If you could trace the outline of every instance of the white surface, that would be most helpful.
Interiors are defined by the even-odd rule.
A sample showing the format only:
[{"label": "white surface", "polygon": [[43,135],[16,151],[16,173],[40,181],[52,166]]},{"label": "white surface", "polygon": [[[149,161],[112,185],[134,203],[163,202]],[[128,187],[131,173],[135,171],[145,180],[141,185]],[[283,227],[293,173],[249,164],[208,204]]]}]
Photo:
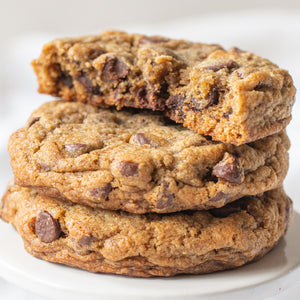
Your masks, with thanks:
[{"label": "white surface", "polygon": [[[0,272],[3,277],[17,284],[45,295],[51,295],[46,287],[52,286],[51,290],[57,299],[65,294],[62,289],[71,288],[67,278],[72,279],[75,296],[80,295],[80,291],[103,293],[112,286],[111,293],[115,295],[123,289],[127,289],[127,296],[131,293],[143,293],[143,298],[166,293],[175,293],[179,298],[182,293],[187,295],[228,290],[234,287],[243,287],[267,280],[285,274],[294,264],[299,263],[299,214],[296,214],[293,226],[284,242],[261,261],[238,270],[204,276],[178,277],[171,279],[131,279],[117,276],[93,274],[36,260],[25,253],[17,236],[6,224],[0,223]],[[203,16],[161,24],[154,24],[147,26],[125,26],[130,31],[154,33],[206,42],[217,42],[227,47],[234,45],[257,53],[272,60],[291,72],[296,86],[300,87],[300,13],[293,13],[262,11],[250,11],[228,14]],[[51,37],[44,35],[28,35],[12,39],[10,43],[2,45],[0,49],[0,64],[2,68],[0,74],[0,190],[4,191],[5,185],[12,175],[6,150],[7,139],[12,131],[23,125],[32,110],[52,98],[36,94],[36,80],[29,65],[30,60],[38,55],[42,44]],[[300,275],[298,270],[263,285],[215,296],[216,299],[255,298],[260,299],[273,297],[269,299],[297,299],[300,292]],[[285,184],[286,190],[293,200],[296,210],[300,213],[300,203],[298,199],[300,171],[300,107],[298,101],[293,108],[293,119],[287,130],[293,145],[290,151],[291,165]],[[20,299],[45,299],[33,295],[0,280],[0,298],[9,300]],[[88,287],[89,282],[93,283],[93,288]]]},{"label": "white surface", "polygon": [[233,0],[171,0],[153,0],[149,1],[137,0],[84,0],[84,4],[82,0],[53,0],[49,1],[33,0],[28,0],[24,1],[20,0],[0,0],[0,25],[1,41],[8,39],[15,35],[22,33],[35,32],[51,32],[57,35],[66,35],[70,34],[74,35],[96,32],[105,28],[114,28],[120,25],[136,23],[142,24],[149,23],[155,24],[164,21],[168,21],[175,18],[179,18],[195,16],[202,16],[208,13],[227,13],[231,11],[236,11],[256,8],[270,11],[276,8],[279,10],[288,10],[293,11],[300,8],[300,0],[253,0],[249,1]]}]

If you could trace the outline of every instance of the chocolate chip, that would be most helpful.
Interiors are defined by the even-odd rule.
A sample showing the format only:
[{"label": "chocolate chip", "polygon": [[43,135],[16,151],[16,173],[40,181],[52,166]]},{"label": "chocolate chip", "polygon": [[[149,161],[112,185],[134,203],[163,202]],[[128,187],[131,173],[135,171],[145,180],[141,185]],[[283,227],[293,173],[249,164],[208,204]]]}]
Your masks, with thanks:
[{"label": "chocolate chip", "polygon": [[78,242],[77,242],[80,247],[89,246],[91,243],[93,239],[92,233],[91,235],[83,236],[80,238],[79,238]]},{"label": "chocolate chip", "polygon": [[231,107],[229,110],[230,111],[228,111],[224,113],[223,112],[223,117],[228,120],[229,120],[229,116],[231,115],[233,111]]},{"label": "chocolate chip", "polygon": [[176,114],[177,112],[179,118],[182,120],[184,119],[183,106],[184,100],[185,102],[185,97],[184,97],[180,95],[174,95],[172,96],[171,96],[167,99],[166,104],[167,109],[168,109],[172,112],[176,111]]},{"label": "chocolate chip", "polygon": [[239,212],[247,209],[248,203],[250,199],[251,198],[245,197],[230,203],[220,208],[218,208],[210,210],[208,211],[215,217],[220,218],[224,218],[230,215],[230,214]]},{"label": "chocolate chip", "polygon": [[173,201],[175,197],[174,194],[164,194],[166,195],[161,195],[156,204],[156,207],[159,209],[163,209],[169,207],[173,204]]},{"label": "chocolate chip", "polygon": [[146,105],[141,107],[146,108],[148,108],[154,110],[164,111],[165,109],[166,103],[165,105],[166,100],[170,97],[168,90],[168,84],[165,80],[159,84],[153,85],[152,84],[152,88],[153,89],[149,88],[147,94],[145,101],[144,101]]},{"label": "chocolate chip", "polygon": [[39,166],[41,170],[47,172],[51,170],[51,167],[44,162],[40,162],[42,163],[39,163]]},{"label": "chocolate chip", "polygon": [[85,76],[81,76],[76,78],[76,80],[82,84],[87,90],[87,92],[92,94],[95,95],[100,95],[103,93],[100,90],[100,86],[98,85],[93,85],[93,84],[92,80]]},{"label": "chocolate chip", "polygon": [[61,233],[61,228],[59,223],[58,220],[54,219],[47,211],[41,211],[38,215],[36,219],[35,226],[35,232],[40,240],[45,243],[50,243],[56,240],[60,237]]},{"label": "chocolate chip", "polygon": [[74,87],[73,86],[73,80],[71,76],[63,73],[58,79],[61,83],[62,81],[62,84],[70,88]]},{"label": "chocolate chip", "polygon": [[244,175],[244,171],[242,168],[238,159],[235,155],[227,153],[225,153],[224,157],[213,169],[213,175],[217,176],[218,178],[229,182],[235,184],[239,184],[243,182],[245,176]]},{"label": "chocolate chip", "polygon": [[112,187],[111,183],[108,183],[103,186],[98,187],[91,190],[90,193],[92,197],[97,199],[102,198],[102,199],[107,200],[110,192],[112,191]]},{"label": "chocolate chip", "polygon": [[219,98],[219,93],[216,87],[217,86],[212,85],[210,90],[208,94],[205,99],[197,99],[197,100],[193,97],[191,97],[189,105],[189,109],[193,111],[201,111],[213,105],[214,105],[218,104]]},{"label": "chocolate chip", "polygon": [[29,128],[30,127],[34,124],[40,120],[40,117],[37,117],[33,118],[29,124]]},{"label": "chocolate chip", "polygon": [[216,86],[213,85],[210,90],[210,91],[205,99],[209,101],[205,108],[209,107],[209,106],[218,104],[219,100],[219,93]]},{"label": "chocolate chip", "polygon": [[159,209],[163,209],[172,206],[175,197],[174,194],[169,192],[169,187],[170,183],[166,181],[163,181],[162,185],[162,189],[158,196],[158,200],[156,204],[156,207]]},{"label": "chocolate chip", "polygon": [[[149,93],[148,91],[145,87],[141,87],[134,91],[134,94],[138,101],[138,107],[143,108],[151,109],[155,110],[153,107],[153,103],[151,102],[151,96],[152,92],[150,91]],[[155,102],[159,102],[154,100],[154,106],[156,104]],[[147,98],[149,98],[150,96],[150,99]]]},{"label": "chocolate chip", "polygon": [[177,95],[173,95],[175,96],[170,96],[166,102],[166,105],[168,109],[173,110],[177,110],[178,108],[182,108],[182,104],[185,98],[181,96]]},{"label": "chocolate chip", "polygon": [[65,148],[70,155],[74,157],[81,155],[88,152],[91,147],[90,145],[78,143],[70,143],[65,145]]},{"label": "chocolate chip", "polygon": [[210,66],[206,67],[206,69],[210,70],[214,70],[212,71],[216,72],[222,69],[227,68],[230,72],[233,68],[237,68],[239,67],[237,63],[235,61],[231,60],[230,60],[226,62],[225,62]]},{"label": "chocolate chip", "polygon": [[136,134],[132,136],[132,138],[137,144],[142,145],[146,144],[151,145],[151,142],[149,138],[148,139],[144,133],[136,133]]},{"label": "chocolate chip", "polygon": [[126,161],[122,161],[120,164],[121,170],[121,174],[126,177],[133,176],[137,174],[138,174],[138,170],[139,164],[137,163]]},{"label": "chocolate chip", "polygon": [[162,37],[156,36],[146,36],[142,38],[141,38],[140,42],[141,44],[150,43],[164,43],[170,41],[167,39]]},{"label": "chocolate chip", "polygon": [[118,80],[126,77],[129,71],[129,69],[127,65],[116,57],[108,57],[104,65],[103,69],[101,73],[101,80],[105,82],[109,82]]}]

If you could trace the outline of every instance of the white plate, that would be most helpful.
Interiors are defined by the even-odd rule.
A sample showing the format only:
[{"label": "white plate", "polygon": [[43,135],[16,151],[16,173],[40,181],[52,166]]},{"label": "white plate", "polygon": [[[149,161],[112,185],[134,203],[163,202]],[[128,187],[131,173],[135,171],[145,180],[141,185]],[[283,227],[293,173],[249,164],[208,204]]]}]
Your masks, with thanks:
[{"label": "white plate", "polygon": [[277,247],[260,261],[235,270],[227,271],[208,275],[188,276],[179,276],[171,278],[155,278],[149,279],[131,278],[113,275],[95,274],[61,265],[51,263],[36,259],[25,252],[22,241],[11,225],[0,222],[0,276],[17,285],[46,297],[57,299],[83,299],[87,297],[91,299],[122,299],[203,299],[223,299],[226,294],[232,299],[260,299],[275,295],[294,284],[299,277],[300,271],[297,267],[300,263],[300,241],[299,237],[300,219],[300,213],[295,213],[294,219],[286,237],[282,239]]}]

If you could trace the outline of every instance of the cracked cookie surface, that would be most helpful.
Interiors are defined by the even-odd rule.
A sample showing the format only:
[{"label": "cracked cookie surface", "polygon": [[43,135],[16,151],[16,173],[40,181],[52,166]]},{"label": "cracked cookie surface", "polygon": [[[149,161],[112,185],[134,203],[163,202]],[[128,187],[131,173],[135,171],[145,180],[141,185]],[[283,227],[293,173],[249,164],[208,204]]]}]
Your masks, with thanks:
[{"label": "cracked cookie surface", "polygon": [[210,45],[160,37],[152,37],[115,31],[109,31],[96,36],[90,36],[75,38],[58,39],[44,46],[41,56],[32,63],[38,79],[40,92],[58,96],[65,100],[86,102],[98,106],[110,106],[144,108],[163,111],[173,120],[201,134],[209,135],[215,140],[238,145],[248,143],[283,130],[291,119],[291,109],[295,99],[295,89],[290,74],[268,60],[233,47],[226,52],[220,45]]},{"label": "cracked cookie surface", "polygon": [[285,234],[292,215],[292,203],[281,188],[267,192],[260,196],[245,197],[227,205],[221,208],[205,211],[194,211],[175,213],[164,215],[153,214],[139,215],[122,212],[103,210],[96,210],[86,206],[58,200],[40,195],[33,189],[10,185],[0,204],[0,215],[3,220],[12,224],[23,238],[26,251],[41,259],[77,267],[93,272],[113,273],[139,277],[160,276],[172,276],[178,274],[199,274],[235,268],[260,258],[276,245],[280,238]]},{"label": "cracked cookie surface", "polygon": [[9,141],[9,151],[16,183],[22,186],[29,186],[48,196],[64,199],[100,208],[116,210],[120,209],[134,213],[143,213],[150,212],[165,213],[191,209],[206,209],[223,206],[227,203],[247,195],[255,195],[280,186],[287,172],[289,141],[284,131],[252,143],[238,146],[211,141],[210,137],[205,137],[172,122],[168,119],[153,113],[137,111],[118,111],[100,108],[77,102],[54,101],[44,104],[32,114],[25,126],[13,134]]}]

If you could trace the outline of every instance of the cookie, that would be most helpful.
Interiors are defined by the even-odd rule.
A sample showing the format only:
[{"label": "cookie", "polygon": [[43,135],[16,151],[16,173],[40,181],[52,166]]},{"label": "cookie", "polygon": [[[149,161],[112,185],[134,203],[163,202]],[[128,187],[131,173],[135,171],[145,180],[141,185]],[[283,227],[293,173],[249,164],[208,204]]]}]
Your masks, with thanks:
[{"label": "cookie", "polygon": [[238,145],[251,142],[283,130],[291,119],[291,109],[295,99],[295,88],[288,72],[269,61],[251,53],[232,48],[226,51],[218,45],[209,45],[181,40],[176,40],[155,36],[147,36],[114,31],[108,31],[99,35],[75,38],[59,39],[45,45],[39,58],[32,62],[39,84],[39,92],[58,96],[65,100],[87,102],[94,105],[105,107],[109,106],[143,108],[162,111],[173,120],[201,134],[208,135],[215,140]]},{"label": "cookie", "polygon": [[255,195],[280,186],[287,172],[289,141],[284,131],[252,143],[239,146],[212,141],[208,138],[169,121],[160,115],[150,113],[108,110],[77,102],[54,101],[44,104],[32,114],[25,126],[13,134],[9,141],[9,151],[17,185],[35,187],[39,192],[51,197],[65,199],[99,208],[116,210],[120,209],[134,213],[143,213],[150,212],[165,213],[191,209],[206,209],[223,206],[227,203],[247,195]]},{"label": "cookie", "polygon": [[93,272],[111,273],[142,277],[157,276],[172,276],[178,274],[197,274],[206,273],[239,267],[249,262],[257,260],[267,253],[279,240],[286,232],[292,213],[292,203],[281,188],[267,192],[260,196],[245,197],[221,208],[205,211],[193,211],[161,215],[155,214],[137,215],[119,211],[97,210],[79,204],[73,205],[69,202],[65,202],[39,195],[34,189],[10,186],[2,200],[0,211],[1,218],[15,227],[23,239],[26,251],[41,259],[77,267]]}]

